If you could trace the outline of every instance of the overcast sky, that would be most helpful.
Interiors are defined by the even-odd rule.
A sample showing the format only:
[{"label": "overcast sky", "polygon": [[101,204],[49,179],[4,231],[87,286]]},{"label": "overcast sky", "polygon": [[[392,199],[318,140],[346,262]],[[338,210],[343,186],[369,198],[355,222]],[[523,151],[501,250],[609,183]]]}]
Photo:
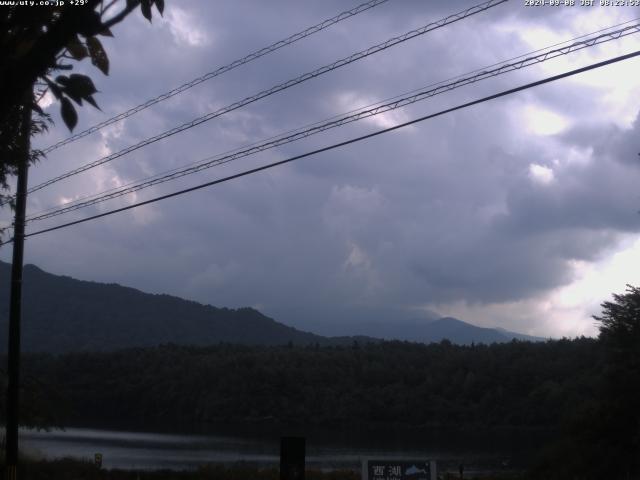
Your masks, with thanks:
[{"label": "overcast sky", "polygon": [[[590,315],[600,312],[599,304],[629,284],[640,285],[640,119],[640,62],[637,58],[466,109],[352,145],[180,197],[29,239],[24,260],[51,272],[88,280],[118,283],[154,293],[167,293],[222,307],[252,306],[284,323],[323,334],[361,333],[366,321],[391,322],[450,315],[475,324],[546,336],[593,335],[597,330]],[[636,7],[526,7],[523,0],[512,1],[289,89],[33,194],[28,202],[31,213],[195,161],[522,54],[636,18],[640,12]],[[95,97],[103,111],[82,107],[77,132],[172,88],[358,4],[353,0],[167,1],[165,15],[149,24],[138,11],[112,31],[116,38],[102,38],[112,66],[107,78],[85,60],[79,70],[90,74],[101,92]],[[213,80],[50,154],[30,171],[30,186],[306,72],[467,7],[475,2],[389,0],[384,4]],[[31,231],[153,197],[311,150],[571,69],[638,49],[639,34],[446,93],[407,108],[356,123],[88,209],[28,225]],[[55,103],[48,108],[57,124],[35,142],[42,147],[68,136]],[[9,260],[10,248],[2,247],[0,258]]]}]

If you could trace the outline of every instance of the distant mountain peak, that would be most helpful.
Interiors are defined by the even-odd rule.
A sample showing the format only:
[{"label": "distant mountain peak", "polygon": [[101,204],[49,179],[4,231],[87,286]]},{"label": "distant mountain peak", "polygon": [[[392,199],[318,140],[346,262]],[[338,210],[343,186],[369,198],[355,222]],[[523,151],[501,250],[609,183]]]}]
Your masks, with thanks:
[{"label": "distant mountain peak", "polygon": [[540,341],[545,339],[531,336],[523,335],[505,330],[501,330],[477,326],[454,317],[445,317],[418,319],[414,318],[385,323],[378,322],[358,325],[359,332],[365,332],[369,335],[387,340],[398,340],[425,343],[439,342],[445,339],[457,344],[485,343],[486,344],[508,342],[515,338],[519,340]]},{"label": "distant mountain peak", "polygon": [[507,336],[520,340],[531,341],[536,342],[541,341],[545,341],[548,339],[542,337],[526,334],[518,333],[505,329],[501,327],[494,327],[494,329],[502,333]]},{"label": "distant mountain peak", "polygon": [[[222,342],[250,345],[283,345],[291,342],[298,345],[350,345],[356,342],[377,342],[381,339],[431,343],[446,339],[459,344],[506,342],[514,338],[535,341],[543,339],[519,334],[500,329],[482,328],[452,317],[435,317],[431,314],[398,321],[381,322],[359,325],[359,335],[344,335],[337,337],[327,337],[300,330],[276,321],[252,307],[233,309],[215,307],[165,294],[151,294],[125,286],[78,280],[67,276],[53,275],[29,263],[24,270],[23,311],[23,347],[25,351],[62,352],[77,350],[84,351],[102,351],[133,347],[155,346],[168,343],[205,346]],[[0,261],[0,298],[4,303],[0,307],[0,351],[6,347],[10,265]]]}]

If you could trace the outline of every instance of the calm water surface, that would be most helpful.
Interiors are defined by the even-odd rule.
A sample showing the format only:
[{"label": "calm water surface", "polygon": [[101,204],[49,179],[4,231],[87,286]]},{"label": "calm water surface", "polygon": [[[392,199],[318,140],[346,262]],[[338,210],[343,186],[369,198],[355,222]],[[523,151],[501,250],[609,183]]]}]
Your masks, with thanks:
[{"label": "calm water surface", "polygon": [[[22,449],[33,456],[50,459],[69,457],[93,460],[95,452],[103,454],[103,468],[142,469],[192,469],[207,463],[223,463],[228,464],[242,462],[264,466],[277,466],[279,462],[279,437],[272,440],[243,438],[227,436],[160,434],[73,428],[43,432],[22,429],[20,436]],[[408,457],[423,458],[427,457],[452,458],[451,454],[432,451],[394,451],[388,448],[355,447],[314,445],[307,441],[307,463],[310,468],[359,468],[363,457]]]}]

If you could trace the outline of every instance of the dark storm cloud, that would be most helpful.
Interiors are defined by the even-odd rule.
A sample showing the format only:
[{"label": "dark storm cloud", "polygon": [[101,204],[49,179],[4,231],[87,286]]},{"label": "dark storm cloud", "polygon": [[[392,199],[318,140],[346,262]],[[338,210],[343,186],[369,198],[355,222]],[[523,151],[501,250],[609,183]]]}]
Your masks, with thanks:
[{"label": "dark storm cloud", "polygon": [[[461,301],[481,303],[529,299],[571,281],[570,260],[596,260],[625,234],[639,232],[637,186],[640,170],[629,157],[637,147],[638,121],[631,130],[613,123],[610,117],[582,121],[601,106],[594,87],[566,82],[476,107],[228,184],[29,240],[28,260],[52,271],[88,279],[119,282],[149,291],[170,293],[221,306],[254,306],[287,322],[328,333],[341,322],[381,321],[416,315],[415,306]],[[531,50],[532,39],[513,31],[513,25],[568,31],[573,17],[567,9],[526,9],[517,1],[505,5],[263,100],[69,180],[31,197],[32,210],[94,190],[109,188],[251,142]],[[87,126],[348,7],[342,1],[305,3],[242,2],[232,3],[167,2],[166,20],[149,25],[137,15],[115,30],[116,39],[105,41],[112,63],[112,76],[103,79],[87,66],[101,91],[99,102],[105,113],[83,108],[80,119]],[[32,184],[209,112],[377,42],[471,5],[467,2],[394,1],[201,86],[57,152],[32,171]],[[443,95],[383,119],[365,121],[138,194],[140,200],[322,146],[544,76],[544,69],[536,67]],[[531,104],[567,117],[572,126],[560,134],[540,137],[530,132],[525,109]],[[551,170],[551,181],[532,175],[532,164]],[[122,199],[90,209],[94,213],[133,201]],[[43,143],[66,136],[64,128],[57,128]]]}]

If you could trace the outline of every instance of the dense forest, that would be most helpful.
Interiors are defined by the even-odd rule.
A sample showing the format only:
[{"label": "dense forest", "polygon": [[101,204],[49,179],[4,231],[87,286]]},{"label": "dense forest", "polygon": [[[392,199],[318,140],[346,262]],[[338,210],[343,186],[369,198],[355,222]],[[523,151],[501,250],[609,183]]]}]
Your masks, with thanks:
[{"label": "dense forest", "polygon": [[640,289],[630,287],[628,295],[614,295],[616,301],[604,303],[599,338],[566,339],[543,342],[513,341],[509,343],[460,346],[447,341],[427,345],[405,342],[352,343],[348,346],[295,345],[261,346],[222,344],[207,347],[167,345],[110,352],[51,354],[27,354],[23,358],[22,424],[37,426],[75,425],[90,426],[129,425],[180,426],[184,431],[225,422],[240,425],[292,425],[310,429],[317,425],[327,428],[394,428],[407,432],[445,430],[482,432],[488,440],[495,432],[509,428],[520,433],[520,437],[542,433],[543,442],[534,446],[543,478],[635,478],[640,472],[640,322]]},{"label": "dense forest", "polygon": [[598,394],[605,353],[597,340],[584,338],[536,343],[516,341],[505,344],[457,346],[447,341],[429,345],[401,342],[329,347],[315,346],[245,346],[225,344],[209,347],[189,347],[168,345],[107,353],[35,354],[24,356],[24,423],[125,428],[177,428],[215,432],[219,423],[245,425],[246,429],[288,425],[302,431],[306,428],[393,430],[407,433],[407,437],[433,437],[435,431],[458,431],[456,443],[472,434],[475,442],[499,442],[505,431],[517,434],[518,443],[531,436],[537,439],[529,445],[539,451],[542,443],[556,437],[568,421],[587,411]]},{"label": "dense forest", "polygon": [[108,422],[181,423],[187,425],[221,421],[246,422],[265,420],[290,424],[362,424],[399,425],[409,428],[423,427],[482,426],[555,427],[562,418],[572,413],[589,398],[593,397],[601,364],[601,350],[593,338],[532,343],[515,341],[507,344],[456,346],[446,341],[429,345],[397,342],[339,347],[260,347],[224,345],[203,348],[167,345],[154,348],[132,349],[109,353],[81,353],[59,355],[26,355],[23,361],[25,376],[36,394],[49,405],[56,405],[55,413],[60,423],[91,424]]}]

